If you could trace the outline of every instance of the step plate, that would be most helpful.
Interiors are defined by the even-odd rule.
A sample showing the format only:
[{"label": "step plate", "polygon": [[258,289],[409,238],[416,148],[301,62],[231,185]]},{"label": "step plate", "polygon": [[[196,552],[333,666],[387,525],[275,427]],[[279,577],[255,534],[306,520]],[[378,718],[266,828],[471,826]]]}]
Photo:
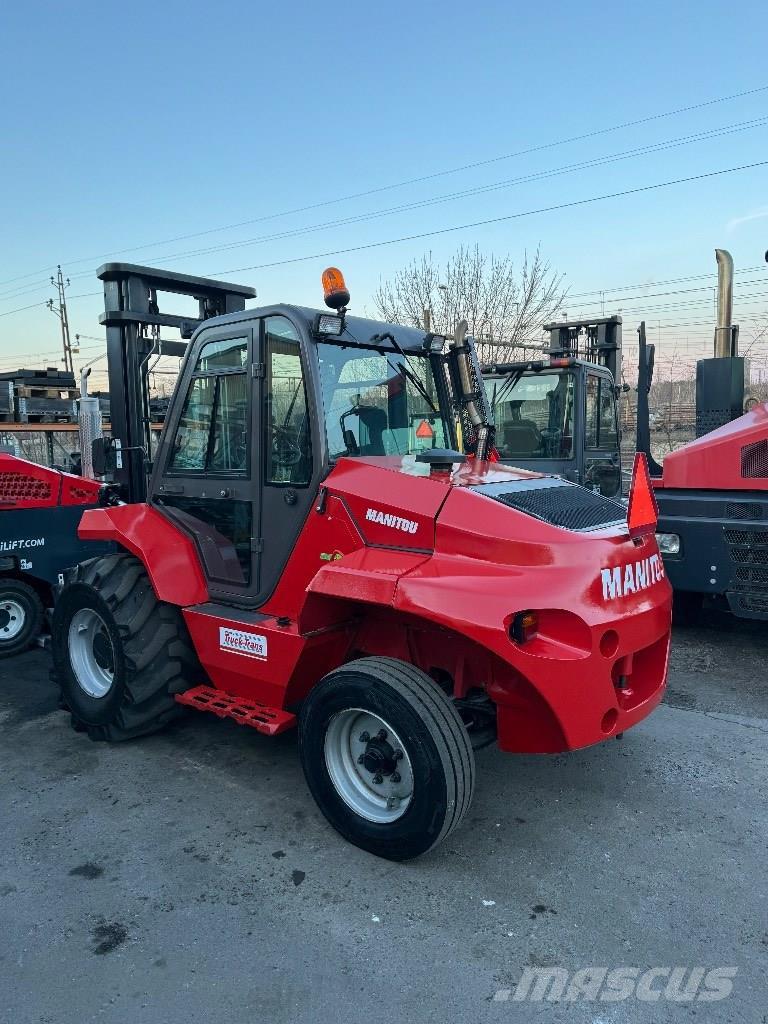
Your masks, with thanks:
[{"label": "step plate", "polygon": [[210,712],[221,718],[230,718],[241,724],[249,726],[264,734],[272,736],[283,732],[296,725],[296,716],[287,711],[262,705],[254,701],[234,697],[212,687],[202,685],[175,696],[175,700],[179,703],[197,710]]}]

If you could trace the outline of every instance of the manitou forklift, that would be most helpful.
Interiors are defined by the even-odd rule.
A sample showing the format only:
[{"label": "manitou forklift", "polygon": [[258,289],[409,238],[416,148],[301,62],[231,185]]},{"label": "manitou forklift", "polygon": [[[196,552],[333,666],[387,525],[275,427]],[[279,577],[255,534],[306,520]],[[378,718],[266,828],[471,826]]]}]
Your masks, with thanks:
[{"label": "manitou forklift", "polygon": [[[98,272],[104,284],[111,382],[113,438],[95,443],[96,470],[114,480],[108,505],[83,513],[80,539],[115,544],[115,553],[85,561],[70,573],[56,604],[52,631],[55,669],[74,727],[96,739],[121,741],[156,731],[188,708],[215,713],[270,736],[298,726],[299,752],[308,785],[325,817],[347,840],[382,857],[400,861],[430,850],[460,824],[473,798],[475,748],[495,740],[503,751],[546,753],[571,750],[620,735],[646,717],[660,701],[665,686],[670,632],[670,591],[655,541],[655,513],[643,459],[639,459],[628,510],[608,497],[558,478],[509,468],[487,460],[494,440],[474,347],[461,323],[453,339],[348,315],[349,294],[338,270],[324,272],[325,312],[287,304],[244,309],[244,288],[130,265],[109,263]],[[157,452],[150,465],[144,369],[160,342],[150,332],[172,325],[191,335]],[[196,326],[159,311],[158,292],[197,296],[201,315]],[[457,418],[469,455],[457,451]]]},{"label": "manitou forklift", "polygon": [[621,316],[547,324],[544,329],[549,333],[548,358],[491,364],[482,367],[484,383],[493,411],[496,429],[496,447],[501,461],[512,466],[558,475],[612,498],[620,498],[622,491],[622,472],[617,401],[621,376]]},{"label": "manitou forklift", "polygon": [[738,356],[738,326],[732,323],[733,260],[727,250],[718,250],[718,318],[715,333],[714,357],[698,361],[696,377],[696,439],[668,454],[660,467],[651,456],[648,399],[653,369],[643,323],[639,329],[640,349],[638,392],[637,450],[647,455],[659,511],[658,539],[669,578],[675,590],[675,621],[687,625],[696,621],[705,600],[742,618],[768,620],[768,402],[757,403],[745,414],[745,358]]},{"label": "manitou forklift", "polygon": [[52,608],[55,588],[63,583],[63,573],[67,567],[96,553],[106,553],[112,546],[101,544],[98,550],[77,538],[77,528],[84,509],[99,506],[101,486],[95,481],[31,463],[8,453],[0,452],[0,659],[20,654],[34,643],[43,628],[45,610]]}]

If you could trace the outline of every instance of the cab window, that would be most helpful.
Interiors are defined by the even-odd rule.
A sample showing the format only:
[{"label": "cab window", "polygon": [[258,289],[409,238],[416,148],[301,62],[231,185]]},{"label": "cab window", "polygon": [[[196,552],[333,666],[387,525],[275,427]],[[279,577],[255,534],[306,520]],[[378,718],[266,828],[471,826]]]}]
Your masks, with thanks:
[{"label": "cab window", "polygon": [[298,335],[292,324],[284,317],[268,317],[265,322],[266,372],[265,431],[268,441],[266,447],[266,483],[274,485],[306,486],[311,479],[312,467],[311,435],[305,384]]},{"label": "cab window", "polygon": [[210,342],[202,347],[186,397],[173,445],[169,469],[178,472],[246,473],[248,449],[248,381],[247,377],[248,345],[247,337]]},{"label": "cab window", "polygon": [[[572,373],[541,373],[523,375],[511,390],[502,383],[492,386],[491,393],[497,432],[497,446],[502,458],[569,459],[573,457],[573,432],[574,378]],[[498,391],[500,401],[495,397]]]},{"label": "cab window", "polygon": [[450,443],[449,427],[441,410],[433,364],[425,354],[410,353],[406,358],[398,351],[357,345],[347,348],[328,343],[319,343],[317,347],[328,444],[331,460],[346,456],[376,456],[413,454],[426,449],[447,447]]},{"label": "cab window", "polygon": [[587,378],[586,393],[586,448],[618,448],[618,433],[613,386],[607,378],[590,373]]}]

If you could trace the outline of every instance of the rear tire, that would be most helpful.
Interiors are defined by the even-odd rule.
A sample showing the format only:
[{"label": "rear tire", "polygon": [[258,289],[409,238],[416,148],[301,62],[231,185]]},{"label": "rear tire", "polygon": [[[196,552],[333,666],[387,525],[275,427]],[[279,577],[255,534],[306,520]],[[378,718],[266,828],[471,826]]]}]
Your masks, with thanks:
[{"label": "rear tire", "polygon": [[121,741],[155,732],[185,712],[173,697],[201,681],[201,673],[179,608],[158,601],[142,562],[130,555],[121,553],[86,561],[77,567],[75,579],[67,584],[56,603],[53,620],[53,652],[55,672],[61,688],[62,702],[72,712],[72,726],[98,740]]},{"label": "rear tire", "polygon": [[311,691],[302,708],[299,725],[299,747],[302,766],[311,793],[330,824],[351,843],[378,856],[395,861],[409,860],[437,846],[457,827],[469,808],[474,788],[474,756],[469,736],[454,706],[430,677],[415,667],[392,658],[376,657],[357,660],[332,671]]},{"label": "rear tire", "polygon": [[25,582],[10,578],[1,578],[0,583],[0,658],[11,657],[24,651],[30,646],[41,631],[43,616],[43,605],[37,592]]}]

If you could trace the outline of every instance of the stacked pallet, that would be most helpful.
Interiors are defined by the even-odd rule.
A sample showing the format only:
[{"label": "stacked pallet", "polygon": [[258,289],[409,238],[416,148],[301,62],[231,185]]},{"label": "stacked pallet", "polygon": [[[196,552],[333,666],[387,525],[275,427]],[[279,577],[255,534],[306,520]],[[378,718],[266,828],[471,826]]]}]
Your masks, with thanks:
[{"label": "stacked pallet", "polygon": [[[14,421],[20,423],[73,423],[77,421],[77,408],[76,399],[80,396],[76,385],[74,375],[52,366],[42,370],[21,369],[0,374],[0,417],[7,417],[6,421]],[[11,393],[10,403],[7,398],[9,389]],[[13,407],[6,410],[6,403]]]}]

